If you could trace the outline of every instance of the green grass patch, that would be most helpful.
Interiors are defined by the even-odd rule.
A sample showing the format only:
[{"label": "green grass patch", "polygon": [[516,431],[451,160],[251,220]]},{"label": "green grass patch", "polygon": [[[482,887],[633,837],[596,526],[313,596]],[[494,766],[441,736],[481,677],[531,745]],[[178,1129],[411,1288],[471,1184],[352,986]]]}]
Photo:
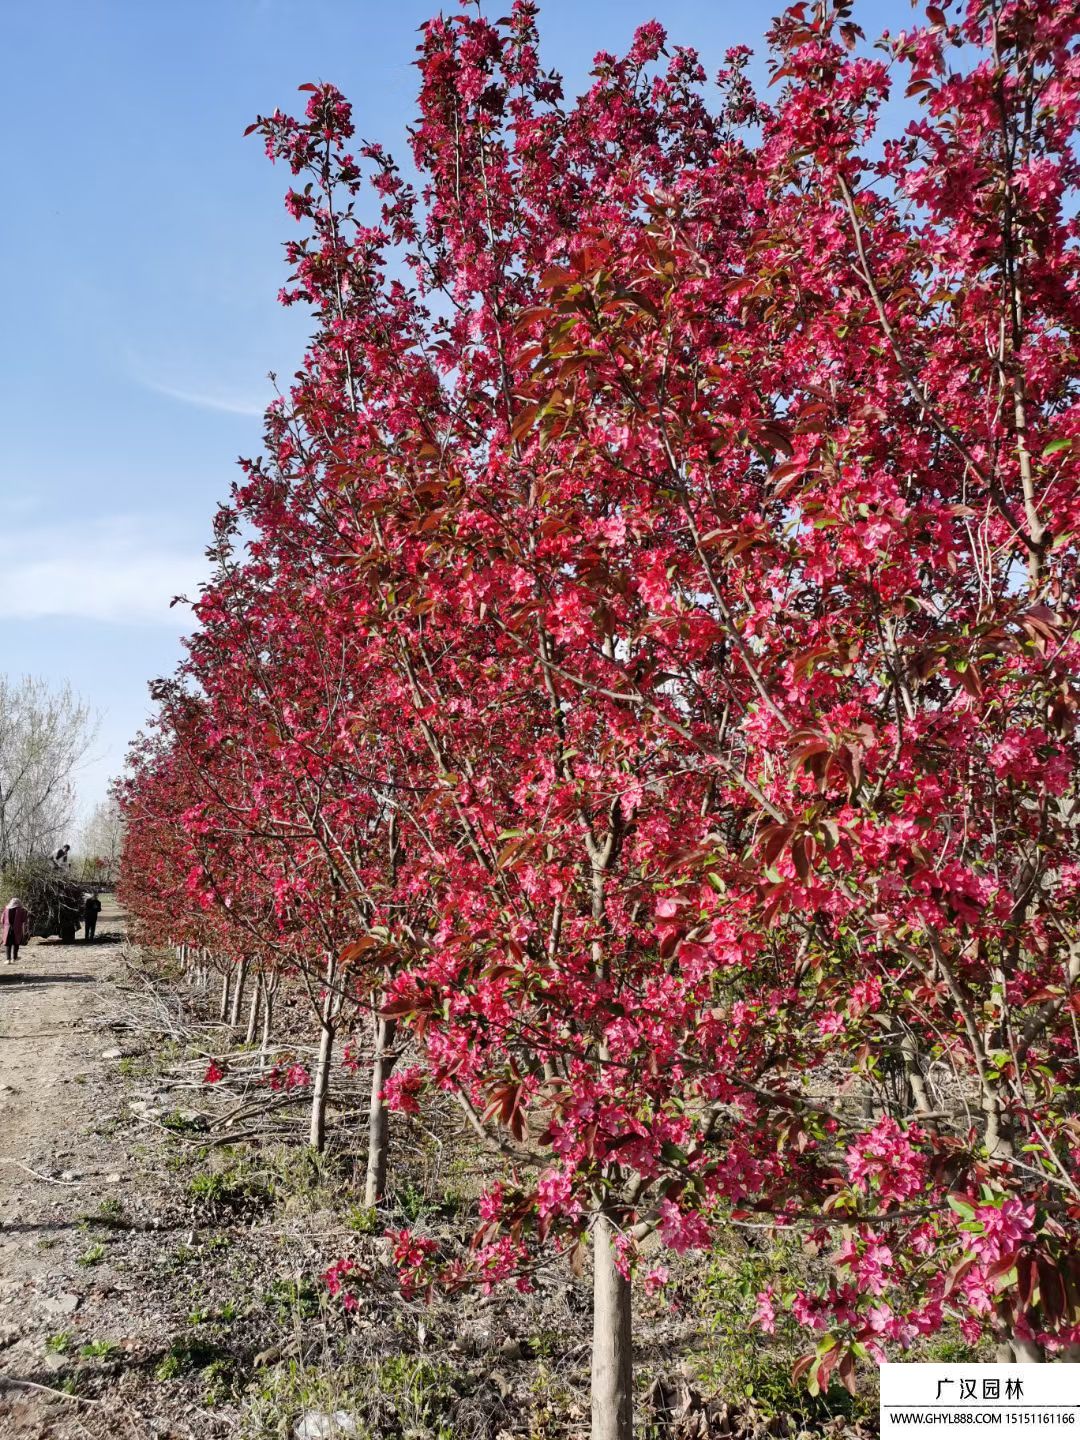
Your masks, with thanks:
[{"label": "green grass patch", "polygon": [[155,1378],[160,1381],[172,1380],[214,1366],[219,1370],[223,1367],[231,1368],[231,1359],[216,1345],[204,1339],[182,1335],[174,1338],[168,1350],[155,1368]]},{"label": "green grass patch", "polygon": [[118,1348],[114,1342],[107,1340],[98,1340],[85,1343],[80,1349],[80,1355],[87,1359],[107,1359],[116,1354]]}]

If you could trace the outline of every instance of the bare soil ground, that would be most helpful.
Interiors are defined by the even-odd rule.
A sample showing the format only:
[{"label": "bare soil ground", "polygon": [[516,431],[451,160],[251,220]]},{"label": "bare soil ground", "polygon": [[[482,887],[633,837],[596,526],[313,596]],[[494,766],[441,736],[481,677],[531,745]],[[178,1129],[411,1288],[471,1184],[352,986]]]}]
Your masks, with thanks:
[{"label": "bare soil ground", "polygon": [[30,1386],[56,1388],[66,1359],[45,1346],[50,1335],[95,1336],[122,1325],[126,1280],[112,1265],[78,1264],[90,1248],[84,1217],[113,1208],[132,1187],[132,1157],[114,1144],[117,1058],[102,1058],[116,1043],[94,1023],[121,970],[122,916],[114,905],[105,905],[94,943],[31,940],[13,965],[0,964],[0,1433],[13,1436],[64,1435],[64,1410],[90,1408]]},{"label": "bare soil ground", "polygon": [[[96,945],[32,942],[15,966],[0,965],[0,1438],[53,1440],[330,1440],[580,1440],[588,1433],[589,1275],[575,1278],[560,1259],[538,1275],[532,1295],[501,1291],[427,1304],[400,1296],[384,1230],[411,1224],[452,1246],[468,1238],[483,1167],[454,1113],[394,1118],[393,1190],[378,1216],[360,1206],[366,1121],[364,1070],[337,1073],[326,1156],[306,1150],[305,1095],[285,1096],[269,1087],[263,1059],[217,1019],[213,985],[199,991],[162,955],[150,962],[126,946],[122,913],[106,905]],[[675,1267],[667,1293],[637,1307],[637,1353],[643,1440],[710,1440],[714,1437],[814,1436],[864,1434],[839,1415],[784,1414],[790,1354],[771,1356],[745,1326],[760,1279],[778,1262],[750,1237],[720,1256]],[[311,1018],[300,993],[279,996],[277,1065],[306,1060]],[[343,1256],[351,1261],[358,1308],[346,1311],[323,1282],[325,1269]],[[220,1086],[201,1083],[210,1055],[228,1072]]]}]

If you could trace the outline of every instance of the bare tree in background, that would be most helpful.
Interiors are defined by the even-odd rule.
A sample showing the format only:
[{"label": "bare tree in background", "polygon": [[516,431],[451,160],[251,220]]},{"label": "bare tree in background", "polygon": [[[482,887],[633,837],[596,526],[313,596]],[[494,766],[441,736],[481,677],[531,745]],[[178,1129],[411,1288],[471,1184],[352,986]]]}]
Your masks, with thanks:
[{"label": "bare tree in background", "polygon": [[80,873],[88,880],[116,878],[124,830],[124,818],[115,798],[109,797],[95,808],[83,828],[76,848],[81,868]]},{"label": "bare tree in background", "polygon": [[0,864],[19,864],[55,850],[71,821],[75,805],[74,777],[93,740],[97,724],[91,711],[67,685],[52,689],[44,680],[28,677],[17,681],[0,675]]}]

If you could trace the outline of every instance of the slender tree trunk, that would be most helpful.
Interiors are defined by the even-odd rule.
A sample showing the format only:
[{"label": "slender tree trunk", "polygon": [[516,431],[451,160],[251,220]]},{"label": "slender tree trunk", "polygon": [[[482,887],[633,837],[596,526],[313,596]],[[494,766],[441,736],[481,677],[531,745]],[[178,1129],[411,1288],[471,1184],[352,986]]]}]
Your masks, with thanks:
[{"label": "slender tree trunk", "polygon": [[326,1108],[329,1089],[329,1078],[336,1028],[336,998],[332,989],[334,977],[334,962],[332,956],[327,959],[326,976],[326,992],[323,1002],[320,1020],[320,1035],[313,1087],[309,1140],[311,1148],[321,1153],[325,1146]]},{"label": "slender tree trunk", "polygon": [[260,982],[263,993],[263,1014],[261,1051],[263,1068],[268,1061],[271,1045],[273,1010],[273,990],[264,977]]},{"label": "slender tree trunk", "polygon": [[248,963],[246,957],[239,962],[236,973],[236,981],[233,992],[229,1021],[230,1025],[235,1028],[239,1022],[243,1001]]},{"label": "slender tree trunk", "polygon": [[222,1023],[227,1021],[229,1013],[230,983],[230,975],[228,971],[223,974],[222,981],[222,987],[219,1011],[219,1017]]},{"label": "slender tree trunk", "polygon": [[382,1090],[389,1079],[397,1057],[392,1048],[395,1036],[396,1019],[380,1017],[377,1022],[369,1115],[368,1149],[365,1194],[365,1206],[374,1207],[383,1198],[386,1182],[389,1139],[389,1118],[387,1108],[382,1098]]},{"label": "slender tree trunk", "polygon": [[921,1114],[929,1114],[933,1109],[916,1044],[911,1035],[905,1035],[901,1045],[907,1082],[910,1089],[915,1109]]},{"label": "slender tree trunk", "polygon": [[632,1298],[630,1282],[615,1267],[614,1228],[608,1216],[600,1211],[594,1226],[594,1296],[592,1374],[592,1415],[591,1440],[633,1440],[633,1420]]},{"label": "slender tree trunk", "polygon": [[251,1046],[254,1042],[258,1026],[258,1017],[261,988],[261,984],[258,977],[252,991],[245,1037],[245,1044]]},{"label": "slender tree trunk", "polygon": [[327,1017],[321,1022],[319,1047],[314,1080],[310,1124],[309,1141],[311,1148],[321,1153],[325,1149],[326,1110],[329,1088],[329,1074],[334,1042],[334,1028],[332,1018]]}]

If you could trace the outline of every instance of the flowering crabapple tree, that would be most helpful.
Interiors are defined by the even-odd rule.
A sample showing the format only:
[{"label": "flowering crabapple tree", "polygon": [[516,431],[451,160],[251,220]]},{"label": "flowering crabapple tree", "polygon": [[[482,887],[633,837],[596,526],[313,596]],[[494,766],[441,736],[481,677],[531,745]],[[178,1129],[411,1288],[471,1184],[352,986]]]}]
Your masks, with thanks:
[{"label": "flowering crabapple tree", "polygon": [[[454,1092],[476,1129],[498,1114],[511,1129],[499,1148],[513,1161],[564,1153],[554,1131],[532,1152],[525,1134],[542,1108],[566,1137],[565,1153],[535,1194],[507,1195],[508,1235],[480,1245],[472,1268],[490,1283],[529,1265],[523,1229],[577,1247],[590,1227],[596,1232],[595,1433],[625,1433],[631,1414],[629,1253],[616,1248],[629,1185],[651,1183],[689,1128],[663,1110],[669,1087],[655,1052],[643,1077],[633,1050],[645,1041],[629,1012],[638,1002],[661,1010],[679,987],[658,988],[671,957],[658,954],[651,914],[655,877],[642,862],[662,833],[644,829],[645,851],[626,844],[651,784],[655,818],[671,803],[698,805],[697,785],[652,719],[624,728],[622,706],[562,691],[557,669],[574,637],[548,615],[544,595],[566,547],[549,525],[543,456],[528,455],[517,393],[533,369],[516,327],[537,299],[551,250],[569,245],[580,229],[637,208],[635,169],[646,154],[654,182],[673,184],[686,157],[706,157],[720,130],[695,93],[697,61],[683,53],[671,67],[670,93],[655,92],[647,67],[658,57],[659,35],[650,29],[570,116],[558,111],[556,83],[536,68],[533,7],[519,4],[505,35],[484,22],[434,23],[426,30],[417,161],[430,172],[433,194],[420,238],[411,194],[381,151],[367,149],[384,202],[382,233],[356,221],[359,169],[342,147],[351,137],[350,113],[334,90],[314,90],[304,123],[276,116],[262,124],[271,150],[311,177],[289,205],[312,222],[313,237],[293,247],[298,297],[314,304],[323,323],[292,401],[305,422],[301,441],[290,429],[276,462],[307,474],[316,464],[335,529],[325,543],[349,553],[355,624],[369,636],[373,667],[397,708],[388,718],[402,761],[392,789],[412,845],[383,925],[399,958],[384,1017],[406,1017],[427,1046],[435,1082]],[[423,292],[438,293],[450,317],[429,315],[398,282],[384,280],[381,250],[397,238]],[[532,143],[514,155],[492,120],[507,110]],[[622,106],[626,135],[612,155],[603,116]],[[676,1238],[705,1231],[668,1201]],[[540,652],[522,646],[514,632],[521,609]],[[742,176],[734,171],[721,188],[733,215]],[[418,901],[424,921],[401,925],[396,909]],[[606,1158],[611,1143],[636,1146],[623,1166]],[[391,1092],[408,1104],[415,1076],[404,1074]],[[489,1222],[500,1219],[493,1192],[484,1203]],[[403,1238],[403,1256],[426,1252]],[[602,1129],[587,1117],[603,1106]]]},{"label": "flowering crabapple tree", "polygon": [[[1077,531],[1080,522],[1075,134],[1080,97],[1077,0],[929,5],[917,26],[868,48],[847,3],[795,4],[771,29],[773,101],[753,93],[743,51],[731,52],[713,105],[696,55],[645,25],[624,58],[600,54],[589,91],[572,105],[539,62],[535,5],[518,0],[505,22],[458,13],[423,27],[414,187],[379,144],[356,144],[349,105],[332,86],[309,86],[306,114],[257,121],[269,153],[292,169],[289,303],[310,307],[315,332],[294,383],[267,415],[266,457],[249,465],[218,528],[255,537],[202,605],[189,678],[208,699],[198,764],[214,781],[183,824],[236,915],[266,914],[265,932],[295,957],[297,906],[335,917],[321,944],[355,992],[381,998],[374,1099],[415,1108],[430,1087],[448,1092],[501,1165],[468,1255],[444,1253],[423,1233],[394,1236],[408,1286],[519,1283],[552,1251],[594,1258],[593,1440],[628,1440],[633,1424],[631,1284],[648,1236],[678,1252],[710,1246],[720,1220],[798,1228],[825,1259],[822,1283],[758,1297],[763,1329],[785,1308],[815,1339],[796,1369],[817,1389],[952,1323],[1022,1359],[1062,1353],[1080,1340],[1077,766]],[[899,136],[885,133],[882,107],[899,86],[917,116]],[[423,1065],[389,1073],[400,1025],[419,1042]]]},{"label": "flowering crabapple tree", "polygon": [[116,786],[116,799],[125,824],[119,868],[118,897],[128,914],[130,934],[137,943],[150,947],[160,944],[162,936],[177,947],[181,959],[186,961],[190,953],[200,958],[214,938],[206,914],[189,906],[184,880],[191,863],[177,818],[193,800],[193,793],[182,794],[178,776],[172,773],[168,748],[160,733],[142,734],[129,748],[126,777]]},{"label": "flowering crabapple tree", "polygon": [[[295,576],[267,546],[246,565],[235,564],[229,544],[230,513],[218,516],[217,574],[196,605],[202,627],[189,643],[190,656],[177,682],[160,686],[160,724],[167,732],[170,763],[192,779],[196,800],[173,814],[188,861],[185,883],[188,905],[215,915],[221,934],[240,957],[239,974],[257,960],[266,1004],[282,970],[301,980],[319,1022],[319,1044],[312,1082],[311,1144],[322,1149],[331,1059],[336,1035],[348,1022],[358,998],[343,969],[340,951],[363,921],[363,860],[374,844],[379,809],[350,783],[358,707],[351,702],[348,666],[316,607],[304,604]],[[304,666],[313,667],[298,685]]]},{"label": "flowering crabapple tree", "polygon": [[[665,1099],[692,1128],[686,1163],[633,1175],[620,1213],[624,1236],[643,1233],[642,1193],[660,1194],[660,1233],[677,1244],[706,1242],[705,1213],[716,1198],[807,1226],[813,1244],[832,1250],[839,1280],[820,1293],[760,1297],[766,1328],[783,1298],[821,1340],[800,1365],[818,1386],[957,1317],[969,1341],[989,1327],[1006,1353],[1030,1360],[1077,1342],[1077,1130],[1076,715],[1075,226],[1063,197],[1074,181],[1076,6],[971,4],[955,20],[931,6],[926,27],[890,43],[887,62],[862,57],[847,6],[795,7],[774,28],[775,78],[788,82],[774,110],[753,98],[732,56],[731,107],[763,134],[744,179],[754,218],[749,235],[719,221],[715,186],[742,156],[724,151],[722,172],[641,196],[649,224],[586,232],[539,281],[550,295],[517,325],[535,345],[518,431],[555,475],[589,476],[588,487],[549,483],[544,526],[569,542],[543,578],[560,692],[620,706],[623,737],[640,723],[630,756],[667,745],[705,789],[699,807],[670,802],[682,833],[651,853],[658,956],[668,953],[690,1028],[675,1029],[670,976],[663,994],[668,1050],[650,1033],[636,1056],[678,1066]],[[877,162],[865,159],[896,70],[926,112]],[[954,74],[948,57],[967,45],[974,68]],[[640,836],[654,779],[633,814]],[[521,608],[506,624],[526,647]]]},{"label": "flowering crabapple tree", "polygon": [[[763,132],[748,190],[758,228],[738,255],[699,173],[674,192],[650,194],[647,232],[587,234],[541,282],[552,296],[522,327],[540,346],[523,413],[547,464],[590,475],[590,488],[548,508],[549,528],[582,538],[618,495],[618,520],[602,556],[566,550],[548,583],[553,611],[574,620],[558,678],[594,703],[616,697],[637,716],[662,717],[686,763],[713,775],[700,826],[657,866],[673,888],[657,904],[659,946],[710,970],[695,1023],[727,989],[726,1038],[747,1014],[761,1049],[740,1036],[723,1081],[744,1084],[739,1125],[713,1127],[690,1169],[708,1177],[746,1147],[759,1170],[720,1190],[736,1206],[807,1224],[812,1242],[833,1251],[840,1281],[820,1293],[760,1299],[766,1328],[783,1297],[822,1338],[801,1364],[817,1386],[956,1317],[970,1341],[988,1327],[1006,1353],[1030,1360],[1077,1342],[1077,1089],[1076,714],[1075,225],[1063,198],[1074,184],[1076,6],[969,6],[955,20],[931,6],[928,26],[887,46],[890,63],[861,57],[847,7],[795,7],[774,28],[775,77],[788,82],[774,111],[759,105],[735,68],[731,103]],[[896,70],[926,112],[878,163],[864,159]],[[710,1115],[714,1039],[679,1039],[682,1091]],[[735,919],[743,956],[718,988],[717,945]],[[976,52],[973,69],[954,74],[948,60],[964,45]],[[861,1090],[863,1115],[840,1098]],[[625,1219],[640,1234],[640,1204]]]},{"label": "flowering crabapple tree", "polygon": [[164,707],[151,734],[140,738],[129,751],[127,777],[117,788],[117,802],[131,833],[124,833],[119,895],[133,921],[133,936],[138,942],[156,948],[164,935],[176,946],[183,965],[205,979],[213,968],[222,974],[220,1020],[237,1024],[243,993],[242,979],[253,964],[256,968],[256,983],[248,1026],[253,1040],[259,1008],[262,1012],[263,1050],[268,1050],[272,1025],[275,976],[268,959],[249,933],[230,930],[231,910],[225,905],[217,912],[193,893],[192,876],[200,870],[198,856],[180,820],[206,804],[204,779],[190,764],[194,710],[190,705],[184,718],[174,711],[172,731],[164,724]]}]

